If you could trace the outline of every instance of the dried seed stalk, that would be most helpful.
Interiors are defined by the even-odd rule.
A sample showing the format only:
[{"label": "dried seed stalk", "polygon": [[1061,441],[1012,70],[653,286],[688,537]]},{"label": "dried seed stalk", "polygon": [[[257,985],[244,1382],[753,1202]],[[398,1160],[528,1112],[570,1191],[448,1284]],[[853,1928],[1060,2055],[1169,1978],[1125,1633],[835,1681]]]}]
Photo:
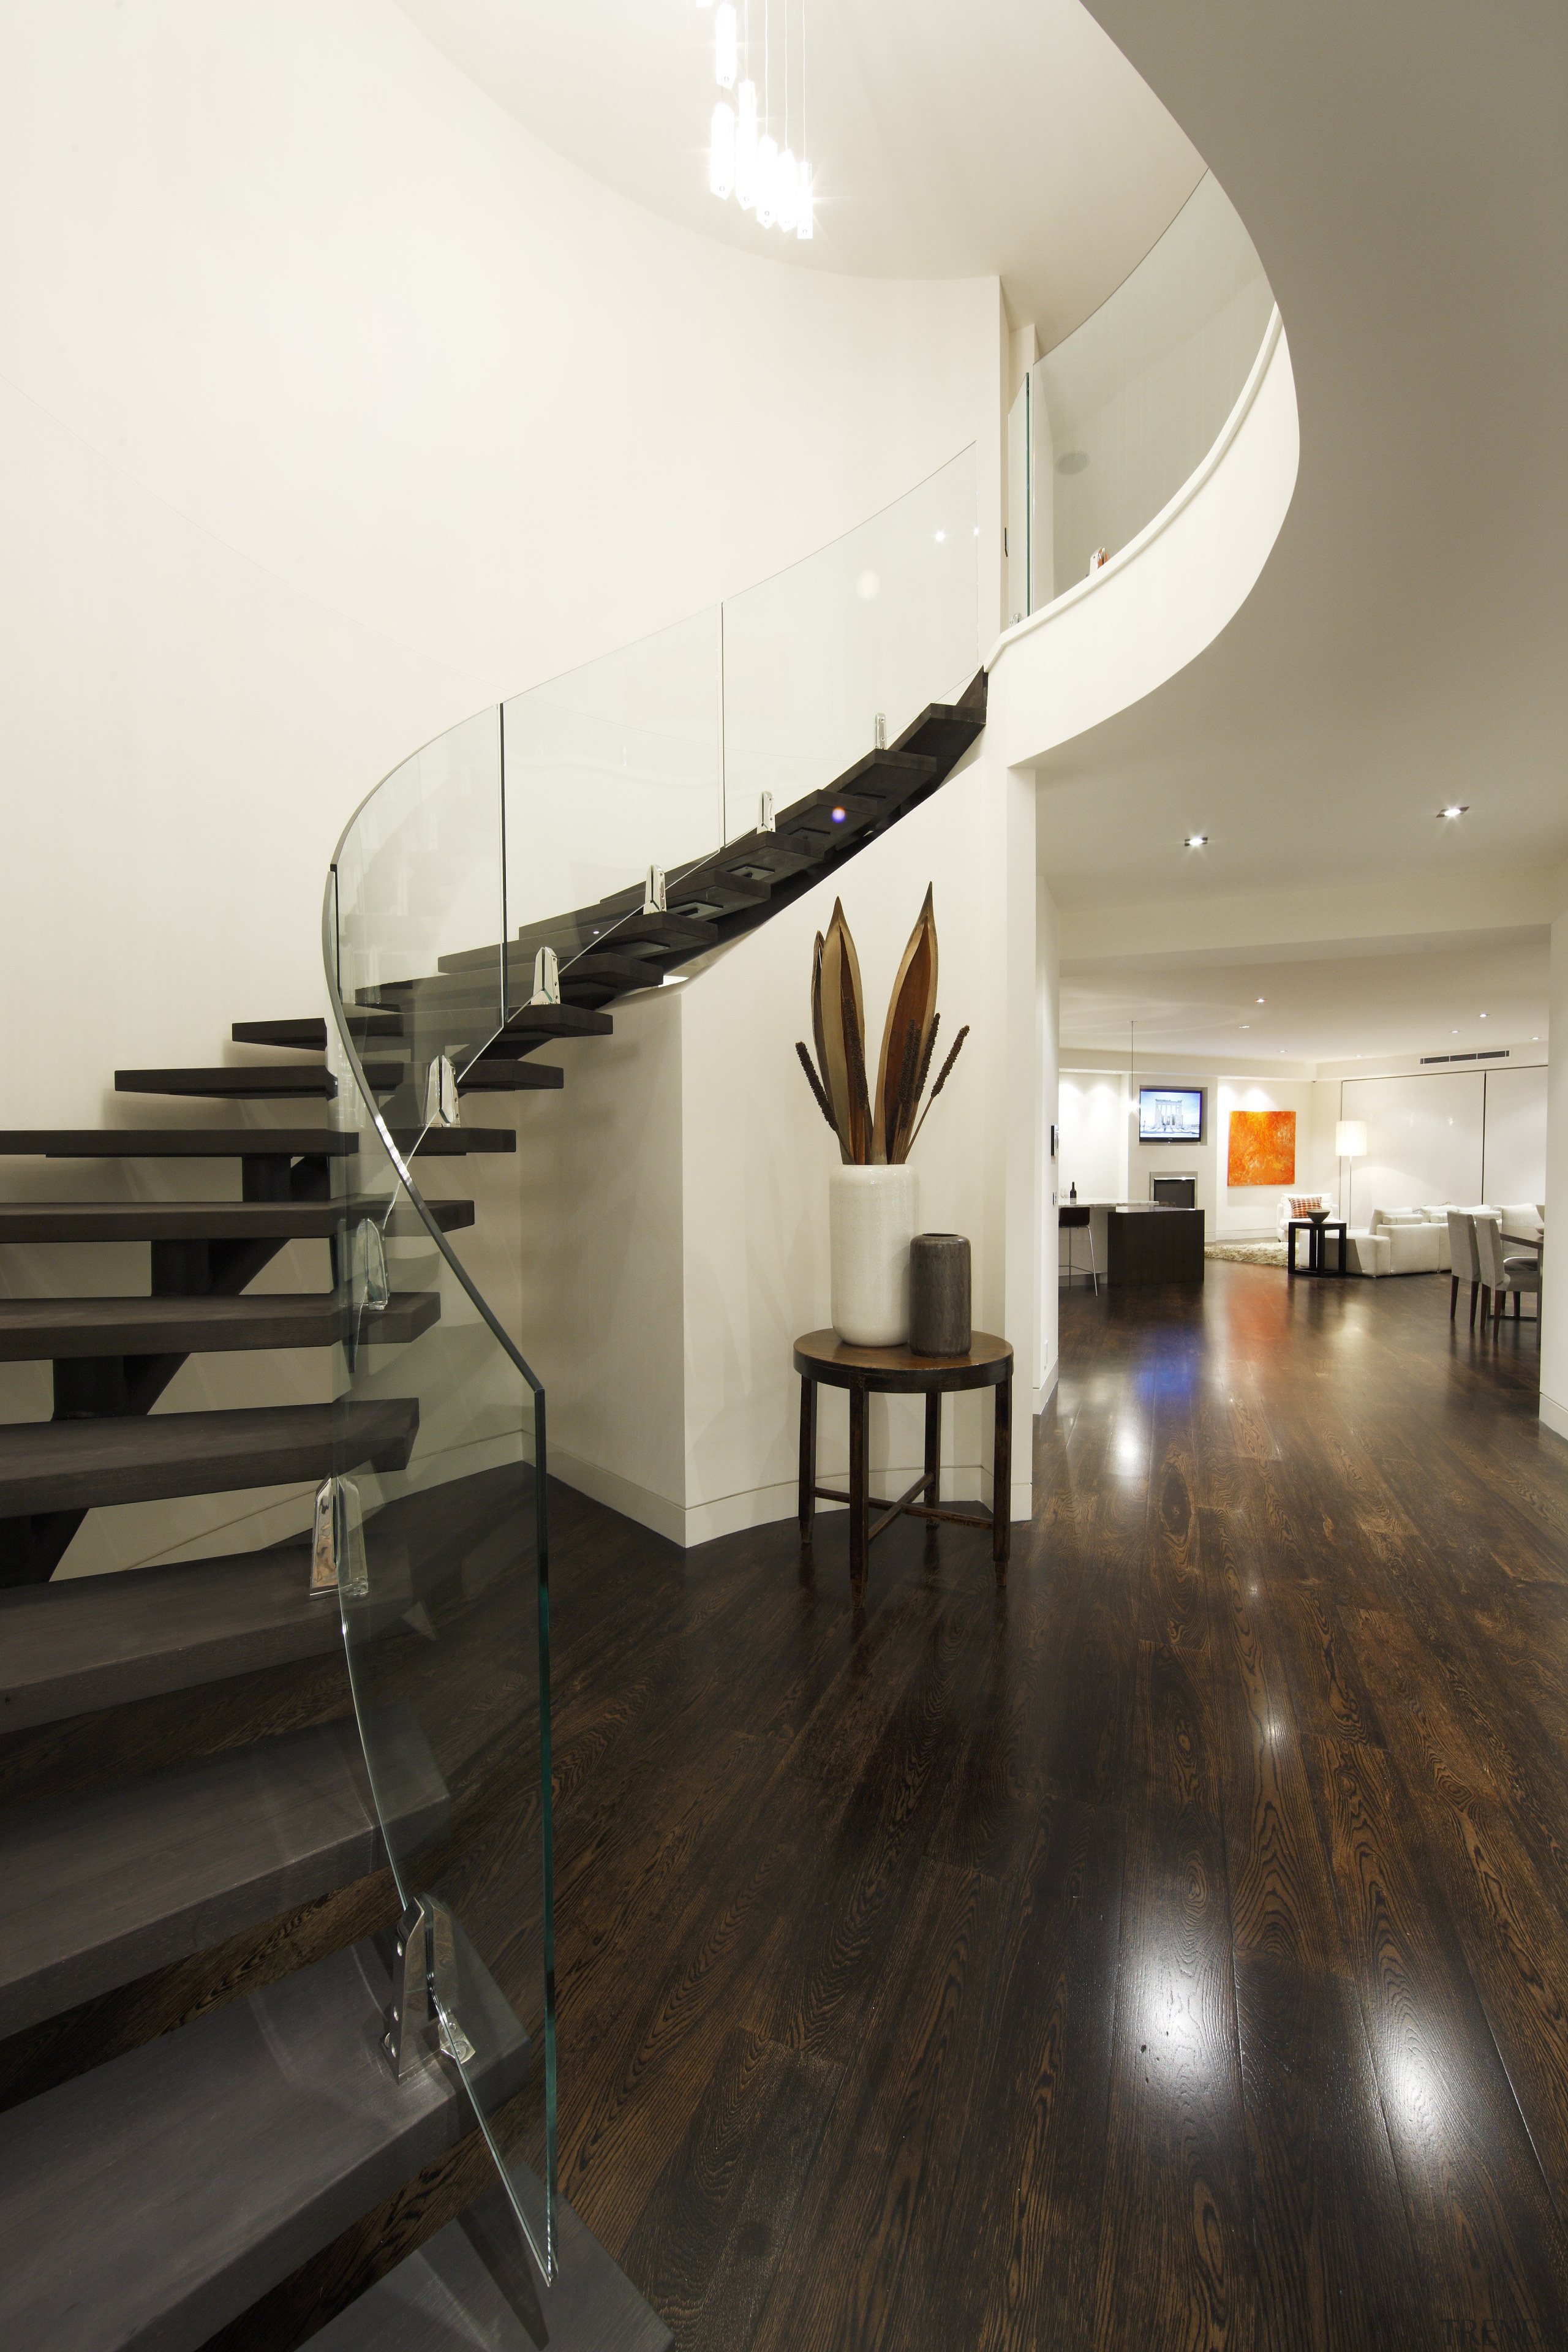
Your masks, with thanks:
[{"label": "dried seed stalk", "polygon": [[911,1147],[924,1123],[936,1098],[941,1094],[958,1057],[969,1031],[967,1023],[960,1031],[940,1073],[910,1142]]},{"label": "dried seed stalk", "polygon": [[912,1020],[907,1024],[904,1051],[887,1144],[887,1158],[889,1163],[901,1163],[907,1155],[910,1126],[915,1101],[915,1081],[920,1052],[920,1026],[918,1021]]},{"label": "dried seed stalk", "polygon": [[826,1122],[837,1137],[837,1128],[825,1090],[804,1042],[797,1041],[795,1050],[816,1101]]}]

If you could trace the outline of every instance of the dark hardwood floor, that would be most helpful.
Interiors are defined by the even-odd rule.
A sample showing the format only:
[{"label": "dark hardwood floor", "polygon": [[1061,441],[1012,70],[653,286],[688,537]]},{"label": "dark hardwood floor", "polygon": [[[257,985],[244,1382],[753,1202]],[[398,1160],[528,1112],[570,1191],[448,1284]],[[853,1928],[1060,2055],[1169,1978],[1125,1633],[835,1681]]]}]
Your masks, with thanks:
[{"label": "dark hardwood floor", "polygon": [[1010,2347],[1562,2347],[1568,2335],[1568,1450],[1536,1422],[1534,1329],[1479,1341],[1448,1322],[1447,1278],[1289,1285],[1279,1271],[1211,1262],[1203,1291],[1062,1297],[1061,1390],[1038,1428],[1035,1514],[998,1596],[984,1535],[901,1523],[876,1545],[865,1612],[850,1609],[844,1515],[825,1517],[805,1571],[788,1525],[681,1553],[557,1489],[554,1589],[562,2186],[689,2352]]}]

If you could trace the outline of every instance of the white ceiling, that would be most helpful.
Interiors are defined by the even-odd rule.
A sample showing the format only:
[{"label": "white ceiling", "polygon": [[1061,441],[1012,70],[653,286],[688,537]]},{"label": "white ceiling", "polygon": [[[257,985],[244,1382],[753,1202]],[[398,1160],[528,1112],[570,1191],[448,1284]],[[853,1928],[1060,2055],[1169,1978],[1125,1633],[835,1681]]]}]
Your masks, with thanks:
[{"label": "white ceiling", "polygon": [[1197,1061],[1283,1057],[1289,1062],[1389,1058],[1526,1045],[1547,1034],[1550,936],[1544,926],[1513,931],[1469,934],[1462,945],[1426,938],[1332,943],[1270,957],[1267,950],[1211,959],[1199,949],[1184,955],[1076,961],[1062,973],[1061,1040],[1066,1047],[1125,1055],[1132,1022],[1140,1052],[1190,1054]]},{"label": "white ceiling", "polygon": [[[1041,772],[1040,865],[1064,907],[1187,901],[1200,938],[1203,899],[1420,877],[1560,866],[1568,857],[1568,312],[1563,278],[1568,242],[1568,9],[1551,0],[1480,10],[1466,0],[1312,0],[1262,11],[1254,1],[1089,0],[1096,14],[1183,122],[1238,207],[1269,275],[1287,330],[1300,416],[1300,467],[1292,507],[1259,583],[1225,633],[1197,661],[1138,706],[1060,750]],[[1502,947],[1477,948],[1473,939],[1405,973],[1411,990],[1330,1000],[1321,967],[1303,967],[1290,1050],[1312,1058],[1392,1046],[1391,1022],[1409,1051],[1422,1002],[1516,1003],[1524,1034],[1545,1028],[1543,990]],[[1216,968],[1195,998],[1194,973],[1128,970],[1124,989],[1159,1017],[1212,1037],[1237,1018],[1232,978]],[[1435,821],[1449,800],[1470,804],[1460,825]],[[1189,831],[1210,836],[1200,856],[1181,846]]]},{"label": "white ceiling", "polygon": [[[1247,224],[1274,288],[1288,334],[1300,417],[1300,464],[1293,504],[1258,584],[1225,633],[1199,659],[1136,707],[1061,749],[1043,772],[1042,862],[1062,905],[1218,896],[1412,874],[1558,864],[1568,856],[1568,446],[1562,403],[1568,376],[1568,141],[1563,135],[1568,16],[1560,0],[1523,0],[1500,13],[1460,0],[1317,0],[1262,12],[1249,0],[1172,11],[1163,0],[1092,0],[1194,131]],[[1470,804],[1461,827],[1438,824],[1433,814],[1450,799]],[[1201,861],[1182,851],[1189,831],[1210,836]]]},{"label": "white ceiling", "polygon": [[[707,192],[707,137],[713,102],[712,10],[673,0],[398,0],[404,11],[447,57],[538,137],[618,192],[692,230],[796,266],[887,278],[1001,276],[1014,323],[1035,322],[1047,349],[1088,317],[1158,239],[1202,175],[1204,161],[1078,0],[806,0],[806,139],[819,198],[814,240],[787,239]],[[786,13],[791,39],[792,143],[797,147],[801,1],[767,0],[776,94]],[[753,54],[760,59],[764,0],[749,0]]]}]

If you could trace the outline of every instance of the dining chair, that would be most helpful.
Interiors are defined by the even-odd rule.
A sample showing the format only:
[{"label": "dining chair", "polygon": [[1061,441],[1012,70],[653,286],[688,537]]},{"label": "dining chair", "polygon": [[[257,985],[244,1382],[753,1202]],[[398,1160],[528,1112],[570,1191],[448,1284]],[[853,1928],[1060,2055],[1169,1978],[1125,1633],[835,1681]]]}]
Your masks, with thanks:
[{"label": "dining chair", "polygon": [[1500,1221],[1482,1218],[1474,1220],[1484,1297],[1489,1298],[1494,1330],[1502,1315],[1506,1295],[1513,1293],[1515,1322],[1520,1319],[1521,1296],[1528,1292],[1537,1295],[1538,1346],[1540,1342],[1540,1317],[1539,1297],[1542,1286],[1541,1262],[1531,1255],[1505,1256]]},{"label": "dining chair", "polygon": [[1451,1208],[1447,1214],[1450,1250],[1451,1289],[1450,1319],[1456,1319],[1458,1297],[1461,1279],[1469,1282],[1469,1328],[1474,1331],[1480,1285],[1480,1268],[1478,1255],[1475,1217]]}]

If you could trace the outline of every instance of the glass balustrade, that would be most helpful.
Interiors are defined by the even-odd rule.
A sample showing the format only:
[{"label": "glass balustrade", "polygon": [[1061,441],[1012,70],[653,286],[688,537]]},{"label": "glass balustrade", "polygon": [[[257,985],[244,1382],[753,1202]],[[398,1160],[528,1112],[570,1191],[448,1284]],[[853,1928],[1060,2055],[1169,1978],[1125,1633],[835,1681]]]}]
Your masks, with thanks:
[{"label": "glass balustrade", "polygon": [[[407,759],[370,795],[343,833],[329,879],[324,922],[333,1124],[354,1146],[336,1171],[335,1282],[347,1332],[334,1357],[336,1475],[318,1505],[318,1553],[335,1573],[353,1696],[381,1828],[403,1906],[401,2007],[385,2063],[456,2066],[540,2265],[553,2270],[556,2113],[544,1393],[496,1304],[521,1318],[511,1234],[484,1235],[484,1213],[516,1215],[519,1199],[483,1172],[518,1162],[463,1154],[462,1127],[519,1083],[521,1038],[570,1031],[576,1010],[658,975],[684,901],[744,900],[752,884],[680,883],[757,823],[764,792],[780,806],[826,788],[883,738],[889,743],[933,700],[957,700],[977,669],[976,476],[972,448],[877,517],[773,580],[477,714]],[[786,873],[810,855],[780,849]]]},{"label": "glass balustrade", "polygon": [[1137,537],[1198,468],[1225,425],[1258,355],[1273,309],[1273,295],[1247,232],[1217,182],[1206,173],[1166,233],[1117,290],[1075,331],[1033,366],[1009,417],[1008,606],[1012,621],[1045,607]]}]

